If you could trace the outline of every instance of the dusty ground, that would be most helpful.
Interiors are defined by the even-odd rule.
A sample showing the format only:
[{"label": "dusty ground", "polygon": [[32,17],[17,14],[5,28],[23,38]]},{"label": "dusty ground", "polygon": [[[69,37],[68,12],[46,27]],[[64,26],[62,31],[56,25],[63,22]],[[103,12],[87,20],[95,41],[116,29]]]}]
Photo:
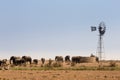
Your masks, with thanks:
[{"label": "dusty ground", "polygon": [[[73,66],[70,65],[72,64],[64,63],[66,62],[62,63],[62,67],[60,67],[64,69],[63,70],[57,69],[49,69],[51,70],[45,69],[41,69],[45,67],[41,67],[41,63],[40,63],[37,65],[28,65],[24,67],[22,66],[10,67],[10,69],[8,70],[0,70],[0,80],[120,80],[120,67],[120,62],[116,62],[116,64],[115,70],[100,70],[102,71],[98,70],[91,70],[93,69],[87,70],[86,68],[93,67],[100,67],[98,66],[102,64],[94,63],[83,63],[77,64]],[[108,62],[103,62],[102,65],[105,66],[109,66],[110,63]],[[84,69],[86,70],[76,70],[82,67],[87,67]],[[73,68],[71,67],[76,68],[73,70],[68,68]],[[119,69],[116,69],[118,67]],[[34,68],[32,69],[29,68]],[[47,65],[47,62],[46,63]]]},{"label": "dusty ground", "polygon": [[83,71],[67,70],[45,70],[47,71],[43,70],[38,71],[40,70],[1,70],[0,73],[0,80],[120,80],[120,71]]}]

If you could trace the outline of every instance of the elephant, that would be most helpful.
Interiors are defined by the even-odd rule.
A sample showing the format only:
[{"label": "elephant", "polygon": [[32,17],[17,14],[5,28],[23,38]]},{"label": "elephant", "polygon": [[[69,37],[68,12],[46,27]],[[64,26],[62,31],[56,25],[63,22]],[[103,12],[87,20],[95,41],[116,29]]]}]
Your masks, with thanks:
[{"label": "elephant", "polygon": [[42,64],[46,63],[45,62],[45,58],[41,58]]},{"label": "elephant", "polygon": [[25,63],[25,60],[21,58],[20,59],[16,59],[15,62],[16,65],[20,65]]},{"label": "elephant", "polygon": [[14,63],[12,64],[17,64],[17,60],[21,58],[20,57],[12,56],[10,58],[10,64],[11,64]]},{"label": "elephant", "polygon": [[20,57],[12,56],[10,58],[10,64],[14,63],[12,64],[16,65],[20,65],[26,62],[25,61],[25,60]]},{"label": "elephant", "polygon": [[2,66],[6,64],[7,64],[7,59],[2,59],[4,60],[0,60],[0,66]]},{"label": "elephant", "polygon": [[38,59],[33,59],[33,63],[35,64],[38,64]]},{"label": "elephant", "polygon": [[25,63],[29,62],[31,65],[32,61],[32,58],[29,56],[22,56],[22,59],[25,60]]},{"label": "elephant", "polygon": [[65,62],[70,62],[70,56],[68,55],[66,56],[65,57]]},{"label": "elephant", "polygon": [[4,65],[3,64],[2,60],[0,60],[0,66]]},{"label": "elephant", "polygon": [[99,59],[100,58],[96,57],[96,62],[100,63],[99,62]]},{"label": "elephant", "polygon": [[56,56],[55,59],[55,61],[59,61],[63,62],[63,57],[61,56]]},{"label": "elephant", "polygon": [[73,56],[72,58],[72,62],[76,63],[80,63],[80,61],[81,57],[79,56]]}]

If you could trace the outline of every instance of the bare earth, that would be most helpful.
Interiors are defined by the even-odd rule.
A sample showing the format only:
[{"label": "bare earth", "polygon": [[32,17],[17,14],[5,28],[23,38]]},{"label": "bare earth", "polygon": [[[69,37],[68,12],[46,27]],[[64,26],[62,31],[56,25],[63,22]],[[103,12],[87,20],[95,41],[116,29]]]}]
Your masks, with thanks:
[{"label": "bare earth", "polygon": [[47,71],[43,70],[1,70],[0,73],[0,80],[120,80],[120,71],[88,71],[84,70],[86,71],[69,70],[45,70]]},{"label": "bare earth", "polygon": [[[16,66],[12,68],[11,66],[9,70],[0,70],[0,80],[120,80],[120,69],[116,69],[120,67],[120,62],[116,62],[116,66],[117,65],[115,70],[91,70],[93,69],[87,70],[88,69],[82,70],[77,70],[77,68],[80,69],[78,68],[85,67],[87,68],[92,67],[97,67],[100,65],[97,63],[83,63],[77,64],[73,66],[76,69],[74,70],[70,69],[69,68],[73,67],[69,64],[64,62],[62,63],[63,67],[62,65],[63,70],[58,69],[54,69],[46,70],[42,69],[41,64],[40,62],[38,65],[28,65],[24,67],[22,66]],[[109,62],[105,62],[101,64],[104,66],[109,66]],[[33,67],[33,69],[31,69],[29,68]],[[47,63],[48,62],[44,63],[47,64]],[[23,69],[19,69],[22,68],[23,67]],[[66,68],[68,68],[69,69],[65,69]],[[17,67],[18,69],[16,69]],[[28,69],[26,69],[27,67]]]}]

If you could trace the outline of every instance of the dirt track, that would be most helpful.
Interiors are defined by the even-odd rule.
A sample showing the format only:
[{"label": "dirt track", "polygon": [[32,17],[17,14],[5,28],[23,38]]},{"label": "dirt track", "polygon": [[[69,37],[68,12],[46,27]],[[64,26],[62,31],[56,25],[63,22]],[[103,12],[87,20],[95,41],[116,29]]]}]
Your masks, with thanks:
[{"label": "dirt track", "polygon": [[42,71],[36,70],[7,70],[5,71],[1,70],[0,73],[0,80],[120,80],[120,71],[81,71],[65,70],[45,70],[47,71],[41,70]]}]

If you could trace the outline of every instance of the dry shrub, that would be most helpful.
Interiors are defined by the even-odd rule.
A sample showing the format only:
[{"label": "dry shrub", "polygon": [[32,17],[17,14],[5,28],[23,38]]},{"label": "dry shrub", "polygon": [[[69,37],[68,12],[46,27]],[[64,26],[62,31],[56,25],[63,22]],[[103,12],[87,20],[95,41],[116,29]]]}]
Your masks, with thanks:
[{"label": "dry shrub", "polygon": [[10,67],[15,67],[15,65],[14,64],[10,64]]},{"label": "dry shrub", "polygon": [[21,64],[23,65],[19,65],[22,66],[27,67],[27,64]]},{"label": "dry shrub", "polygon": [[8,66],[4,66],[4,70],[9,70],[10,68],[9,64]]},{"label": "dry shrub", "polygon": [[48,64],[51,66],[53,61],[50,59],[49,60]]},{"label": "dry shrub", "polygon": [[42,65],[41,63],[41,67],[44,67],[43,63]]},{"label": "dry shrub", "polygon": [[67,62],[66,65],[71,65],[71,62]]},{"label": "dry shrub", "polygon": [[74,62],[72,62],[71,65],[73,67],[77,64]]},{"label": "dry shrub", "polygon": [[41,67],[52,67],[52,62],[53,62],[50,58],[48,62],[48,63],[44,65],[41,65]]},{"label": "dry shrub", "polygon": [[0,70],[3,70],[2,66],[1,68],[0,66]]},{"label": "dry shrub", "polygon": [[56,62],[51,65],[54,67],[62,67],[63,66],[62,62]]},{"label": "dry shrub", "polygon": [[109,67],[116,67],[117,66],[116,62],[112,61],[109,63]]},{"label": "dry shrub", "polygon": [[[34,67],[34,64],[31,64],[30,67]],[[25,66],[26,67],[28,67],[27,63]]]},{"label": "dry shrub", "polygon": [[42,64],[41,67],[47,67],[51,68],[52,66],[48,63],[43,66]]}]

